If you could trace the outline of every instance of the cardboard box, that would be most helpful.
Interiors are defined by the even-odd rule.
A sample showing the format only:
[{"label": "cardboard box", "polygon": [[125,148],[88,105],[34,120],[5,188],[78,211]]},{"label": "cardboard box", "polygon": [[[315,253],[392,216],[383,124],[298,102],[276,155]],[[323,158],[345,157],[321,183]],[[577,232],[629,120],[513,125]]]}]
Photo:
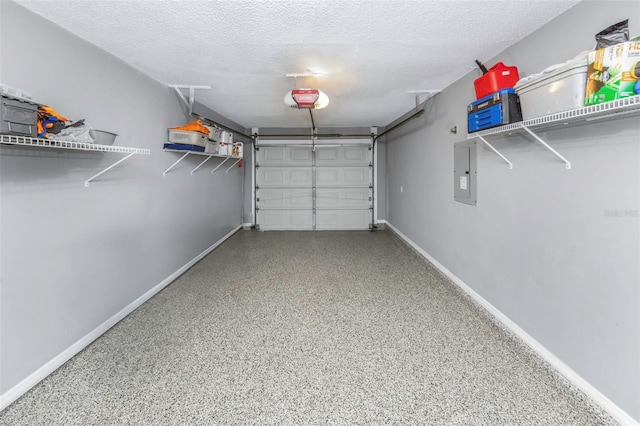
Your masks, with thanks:
[{"label": "cardboard box", "polygon": [[640,36],[631,41],[596,50],[589,53],[585,96],[585,105],[597,104],[631,96],[635,96],[640,89],[638,82],[640,75]]}]

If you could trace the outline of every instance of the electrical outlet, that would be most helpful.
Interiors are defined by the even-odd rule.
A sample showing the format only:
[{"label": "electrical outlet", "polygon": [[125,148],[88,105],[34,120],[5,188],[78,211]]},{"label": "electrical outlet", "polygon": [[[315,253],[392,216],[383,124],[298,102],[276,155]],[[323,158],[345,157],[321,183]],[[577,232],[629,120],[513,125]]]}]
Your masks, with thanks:
[{"label": "electrical outlet", "polygon": [[400,192],[403,193],[403,186],[400,186]]}]

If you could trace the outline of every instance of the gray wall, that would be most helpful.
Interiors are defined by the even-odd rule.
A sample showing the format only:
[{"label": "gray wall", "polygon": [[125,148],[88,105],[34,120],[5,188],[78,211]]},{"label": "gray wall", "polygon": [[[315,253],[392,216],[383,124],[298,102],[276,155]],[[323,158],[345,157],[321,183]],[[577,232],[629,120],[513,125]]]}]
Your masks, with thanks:
[{"label": "gray wall", "polygon": [[[497,138],[494,145],[515,165],[513,171],[497,156],[484,146],[478,146],[478,206],[474,207],[453,201],[453,144],[466,138],[466,105],[474,100],[473,81],[480,73],[474,71],[442,92],[429,112],[389,136],[387,155],[388,220],[392,224],[634,418],[640,421],[640,230],[638,212],[640,205],[640,129],[637,116],[596,122],[542,133],[552,145],[572,162],[572,170],[566,170],[563,163],[531,139],[521,137]],[[581,3],[493,59],[483,58],[490,65],[498,61],[518,65],[522,75],[535,73],[552,64],[562,62],[594,46],[593,34],[622,19],[630,18],[631,36],[640,34],[640,2],[588,2]],[[455,124],[460,131],[455,136],[448,131]],[[627,212],[617,216],[608,213],[615,210]]]},{"label": "gray wall", "polygon": [[189,175],[202,157],[187,159],[165,177],[161,174],[180,154],[162,152],[167,127],[185,124],[187,118],[173,91],[141,74],[108,54],[11,2],[3,1],[1,5],[1,82],[31,92],[37,101],[47,103],[70,119],[87,119],[94,127],[119,133],[116,145],[151,148],[152,156],[135,156],[84,188],[83,181],[119,159],[121,155],[4,146],[0,148],[1,206],[1,351],[0,392],[5,392],[197,256],[241,223],[242,171],[207,173],[220,159],[210,159],[211,166]]}]

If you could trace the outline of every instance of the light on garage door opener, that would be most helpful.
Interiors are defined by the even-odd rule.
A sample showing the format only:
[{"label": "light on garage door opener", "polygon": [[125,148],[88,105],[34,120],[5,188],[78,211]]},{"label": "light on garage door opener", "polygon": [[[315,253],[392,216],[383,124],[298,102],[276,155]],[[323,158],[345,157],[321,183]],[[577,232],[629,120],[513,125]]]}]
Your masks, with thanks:
[{"label": "light on garage door opener", "polygon": [[325,93],[317,89],[304,88],[302,89],[294,89],[291,91],[286,93],[284,97],[284,101],[287,106],[300,109],[320,109],[326,107],[329,103],[329,98]]}]

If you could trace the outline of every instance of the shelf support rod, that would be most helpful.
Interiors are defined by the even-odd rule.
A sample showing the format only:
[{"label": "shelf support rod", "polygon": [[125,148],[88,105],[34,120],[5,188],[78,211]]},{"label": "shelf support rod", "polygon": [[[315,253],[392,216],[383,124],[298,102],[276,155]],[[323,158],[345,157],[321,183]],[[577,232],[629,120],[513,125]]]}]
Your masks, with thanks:
[{"label": "shelf support rod", "polygon": [[136,152],[133,152],[113,164],[95,175],[85,181],[85,187],[88,187],[90,182],[113,168],[126,160],[132,156],[136,154]]},{"label": "shelf support rod", "polygon": [[503,155],[486,140],[483,136],[479,135],[475,135],[476,137],[486,145],[494,152],[499,156],[508,164],[509,168],[509,169],[513,169],[513,164]]},{"label": "shelf support rod", "polygon": [[196,171],[209,160],[212,156],[208,156],[205,160],[201,162],[198,166],[191,171],[191,175],[193,175],[195,171]]},{"label": "shelf support rod", "polygon": [[537,135],[526,126],[523,125],[522,128],[523,129],[533,137],[540,143],[565,163],[566,169],[571,169],[571,164],[569,160],[568,160],[556,151]]},{"label": "shelf support rod", "polygon": [[226,170],[226,174],[227,173],[236,165],[243,159],[241,158],[239,158],[235,163]]},{"label": "shelf support rod", "polygon": [[230,157],[226,157],[220,164],[211,171],[211,175],[212,174],[217,170],[227,161],[228,161]]},{"label": "shelf support rod", "polygon": [[[193,105],[195,98],[195,89],[203,89],[207,90],[212,88],[209,86],[185,85],[169,85],[169,87],[173,88],[176,92],[181,100],[184,102],[188,109],[190,116],[193,111]],[[189,93],[188,98],[186,98],[180,89],[188,89]]]},{"label": "shelf support rod", "polygon": [[186,157],[188,156],[190,152],[188,150],[187,152],[175,162],[168,168],[163,172],[163,176],[167,176],[165,175],[171,170]]}]

